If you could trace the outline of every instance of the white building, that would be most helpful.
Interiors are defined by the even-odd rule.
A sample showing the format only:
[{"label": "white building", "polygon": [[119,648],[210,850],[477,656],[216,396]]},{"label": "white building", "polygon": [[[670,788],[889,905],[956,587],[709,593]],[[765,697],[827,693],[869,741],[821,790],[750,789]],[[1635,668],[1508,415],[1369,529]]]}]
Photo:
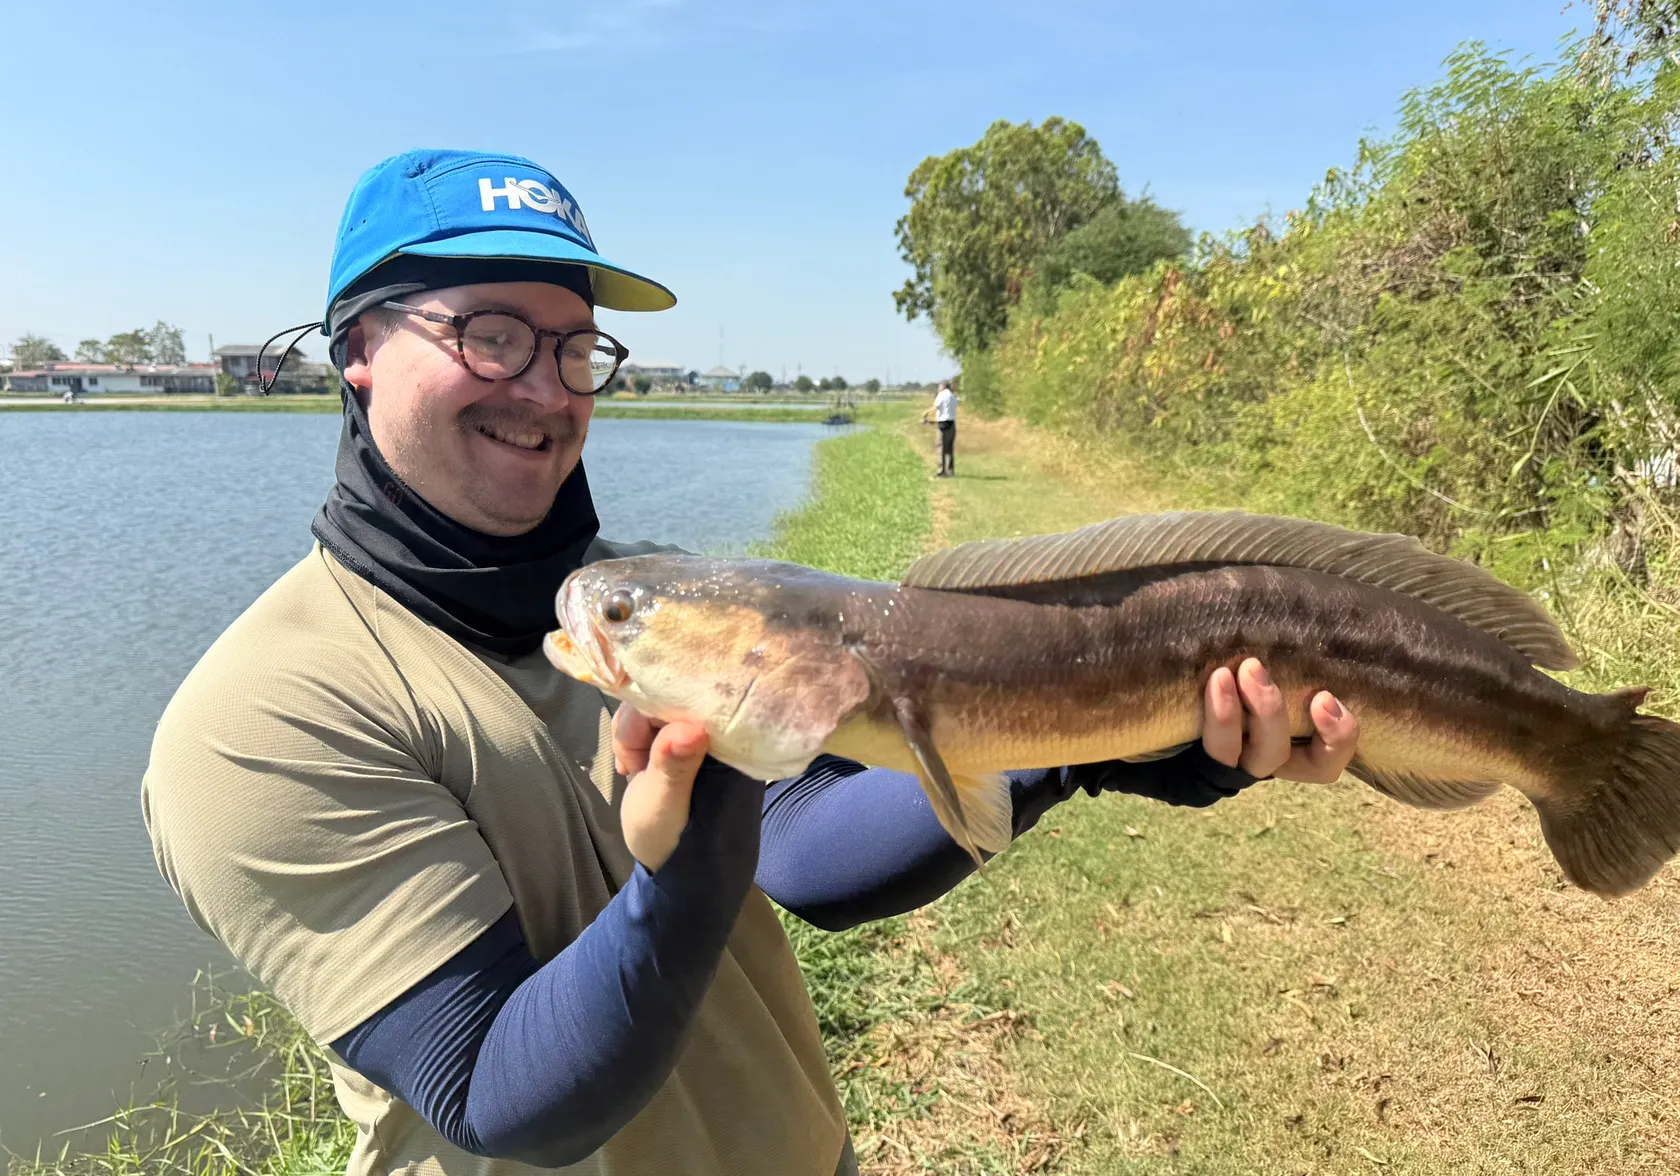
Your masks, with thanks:
[{"label": "white building", "polygon": [[11,392],[149,395],[185,393],[211,394],[215,392],[215,366],[210,364],[141,365],[94,364],[61,362],[44,365],[37,369],[15,370],[0,377],[0,390]]},{"label": "white building", "polygon": [[677,364],[660,361],[647,361],[643,362],[627,362],[621,367],[619,376],[627,382],[631,382],[638,376],[647,377],[656,385],[680,383],[686,381],[687,369]]}]

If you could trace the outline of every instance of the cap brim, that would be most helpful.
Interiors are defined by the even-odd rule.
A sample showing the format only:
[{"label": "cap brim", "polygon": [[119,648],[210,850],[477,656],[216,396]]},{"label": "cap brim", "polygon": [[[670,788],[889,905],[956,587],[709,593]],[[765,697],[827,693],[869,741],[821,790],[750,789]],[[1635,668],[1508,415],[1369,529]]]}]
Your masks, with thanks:
[{"label": "cap brim", "polygon": [[676,305],[676,296],[665,286],[608,262],[589,249],[554,234],[507,229],[466,233],[455,237],[403,246],[398,253],[435,257],[512,258],[580,265],[590,269],[596,306],[618,311],[661,311]]}]

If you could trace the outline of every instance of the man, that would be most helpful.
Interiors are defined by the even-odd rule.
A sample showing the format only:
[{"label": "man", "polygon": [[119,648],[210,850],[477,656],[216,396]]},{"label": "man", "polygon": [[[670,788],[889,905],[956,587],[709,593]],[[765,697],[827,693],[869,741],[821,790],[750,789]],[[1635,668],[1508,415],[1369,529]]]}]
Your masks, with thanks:
[{"label": "man", "polygon": [[[706,758],[706,733],[687,722],[660,726],[552,670],[538,648],[564,574],[585,562],[650,548],[600,540],[581,457],[594,394],[611,381],[627,351],[594,326],[593,307],[657,311],[675,303],[668,290],[601,257],[567,189],[535,164],[517,157],[433,150],[397,156],[368,171],[351,194],[334,251],[325,325],[346,408],[335,486],[312,527],[319,543],[221,636],[181,686],[159,725],[142,796],[159,866],[195,918],[272,990],[331,1055],[339,1101],[359,1128],[351,1172],[514,1173],[536,1166],[606,1174],[827,1176],[856,1171],[845,1122],[795,960],[766,895],[820,926],[839,927],[919,906],[954,886],[972,867],[935,821],[914,778],[824,757],[801,777],[766,787]],[[1330,780],[1350,758],[1358,728],[1326,693],[1313,703],[1320,736],[1293,750],[1278,694],[1255,662],[1213,677],[1204,746],[1154,765],[1096,765],[1012,775],[1017,834],[1079,788],[1139,792],[1177,803],[1208,804],[1271,772]]]},{"label": "man", "polygon": [[[932,409],[928,410],[933,416],[937,425],[939,440],[939,470],[935,477],[954,476],[954,444],[956,432],[956,409],[959,398],[951,389],[947,382],[940,382]],[[927,419],[929,413],[923,413],[923,421]]]}]

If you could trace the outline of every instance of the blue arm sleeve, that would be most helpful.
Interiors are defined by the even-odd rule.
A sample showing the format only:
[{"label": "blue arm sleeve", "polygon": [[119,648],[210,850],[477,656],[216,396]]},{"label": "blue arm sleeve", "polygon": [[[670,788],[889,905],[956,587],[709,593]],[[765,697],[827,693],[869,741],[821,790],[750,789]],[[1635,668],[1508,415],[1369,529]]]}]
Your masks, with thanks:
[{"label": "blue arm sleeve", "polygon": [[758,850],[762,785],[708,760],[694,789],[689,822],[669,860],[654,874],[641,867],[578,938],[545,964],[533,960],[512,911],[400,998],[330,1045],[350,1067],[402,1098],[450,1141],[469,1152],[553,1168],[575,1163],[597,1150],[648,1102],[673,1068],[689,1025],[714,973],[752,881]]},{"label": "blue arm sleeve", "polygon": [[[944,832],[915,776],[822,755],[799,777],[777,782],[767,789],[757,883],[763,891],[795,915],[821,928],[836,931],[917,908],[943,895],[975,869],[972,859]],[[1047,810],[1082,788],[1093,796],[1102,791],[1122,791],[1182,805],[1206,806],[1251,784],[1255,777],[1213,761],[1197,744],[1176,756],[1141,764],[1119,762],[1007,773],[1012,797],[1014,837],[1032,828]]]}]

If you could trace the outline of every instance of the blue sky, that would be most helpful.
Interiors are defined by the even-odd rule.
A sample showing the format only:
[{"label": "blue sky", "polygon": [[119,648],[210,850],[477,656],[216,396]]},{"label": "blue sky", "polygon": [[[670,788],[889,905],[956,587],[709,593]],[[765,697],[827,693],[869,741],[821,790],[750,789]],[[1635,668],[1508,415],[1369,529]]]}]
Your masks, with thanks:
[{"label": "blue sky", "polygon": [[926,326],[898,318],[890,296],[907,275],[892,237],[908,173],[922,158],[976,141],[992,120],[1076,119],[1099,140],[1130,194],[1146,189],[1195,228],[1218,231],[1299,205],[1327,167],[1351,161],[1359,135],[1386,131],[1403,90],[1436,78],[1442,58],[1467,38],[1549,62],[1564,34],[1591,21],[1588,7],[1556,0],[1421,0],[1385,5],[1333,0],[1283,0],[1262,6],[1206,0],[1143,4],[1069,0],[812,3],[637,0],[238,4],[7,0],[0,9],[6,75],[0,109],[0,346],[31,330],[65,345],[166,319],[184,328],[191,358],[205,359],[208,343],[255,342],[283,326],[320,316],[333,230],[354,179],[378,158],[413,147],[480,147],[526,154],[553,171],[580,201],[602,252],[673,287],[680,305],[660,315],[602,315],[639,359],[864,378],[933,379],[951,368]]}]

